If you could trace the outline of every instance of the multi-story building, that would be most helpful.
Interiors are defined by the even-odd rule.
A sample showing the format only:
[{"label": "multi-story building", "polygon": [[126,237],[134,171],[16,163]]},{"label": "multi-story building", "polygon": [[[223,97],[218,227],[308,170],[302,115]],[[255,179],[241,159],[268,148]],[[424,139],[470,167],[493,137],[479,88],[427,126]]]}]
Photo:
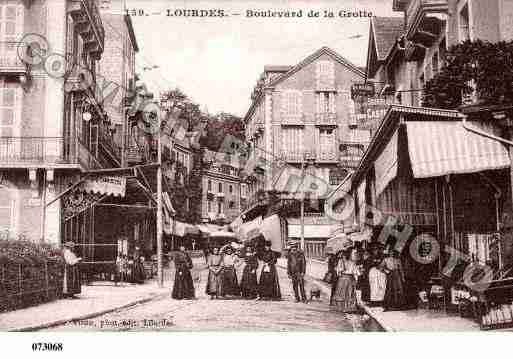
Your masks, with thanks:
[{"label": "multi-story building", "polygon": [[98,68],[98,72],[102,78],[102,98],[105,109],[115,129],[114,138],[117,145],[121,148],[123,147],[123,134],[125,133],[126,111],[126,99],[132,96],[135,89],[135,58],[136,54],[139,50],[132,22],[131,17],[127,15],[124,0],[101,0],[99,7],[103,24],[105,29],[105,47],[103,55]]},{"label": "multi-story building", "polygon": [[[318,189],[316,198],[308,201],[306,207],[305,238],[319,246],[329,237],[336,223],[325,216],[325,201],[331,191],[347,176],[348,172],[356,167],[370,138],[370,130],[359,125],[354,114],[354,104],[351,98],[351,89],[354,84],[364,82],[365,72],[329,48],[323,47],[294,66],[266,66],[252,94],[252,103],[244,119],[246,126],[246,138],[249,142],[249,156],[246,170],[250,200],[248,205],[254,205],[262,192],[294,192],[298,189],[282,187],[284,183],[289,183],[294,176],[302,177],[301,168],[315,182]],[[300,226],[297,214],[288,218],[288,238],[296,238],[300,237]]]},{"label": "multi-story building", "polygon": [[204,168],[202,174],[202,201],[201,210],[203,222],[222,223],[226,224],[232,222],[240,214],[241,206],[247,198],[247,189],[245,183],[242,182],[239,175],[240,169],[238,164],[233,155],[223,153],[215,152],[205,149],[203,155],[203,160]]},{"label": "multi-story building", "polygon": [[[122,163],[119,147],[114,143],[111,122],[102,107],[95,84],[100,60],[105,48],[105,31],[96,1],[90,0],[70,0],[66,1],[36,0],[30,1],[10,0],[0,2],[0,125],[0,171],[1,175],[0,192],[0,225],[13,236],[22,234],[32,240],[43,239],[55,243],[60,242],[61,202],[57,200],[45,210],[45,204],[75,181],[80,173],[92,169],[117,167]],[[38,41],[24,39],[25,34],[39,34]]]},{"label": "multi-story building", "polygon": [[[479,90],[470,96],[461,94],[461,107],[448,109],[423,107],[423,92],[428,81],[437,77],[447,60],[445,55],[452,45],[460,45],[467,40],[484,40],[493,43],[513,39],[511,20],[513,2],[505,0],[394,0],[394,10],[402,12],[403,18],[375,18],[371,20],[367,69],[368,80],[373,83],[377,94],[389,99],[392,104],[381,116],[375,116],[375,132],[368,148],[352,178],[352,193],[355,201],[356,217],[363,232],[371,234],[373,239],[384,238],[404,248],[402,258],[408,268],[406,275],[410,289],[423,285],[441,274],[456,281],[444,283],[446,303],[454,302],[450,297],[451,285],[460,281],[467,266],[471,263],[489,266],[494,271],[488,279],[501,279],[506,276],[513,262],[511,204],[510,156],[503,140],[492,133],[505,135],[511,129],[512,103],[495,106],[479,101]],[[418,235],[426,235],[437,240],[442,251],[428,263],[416,260],[410,254],[412,240]],[[461,263],[457,269],[447,271],[448,248],[460,254]],[[475,89],[478,84],[468,82]],[[396,233],[403,232],[401,239]]]}]

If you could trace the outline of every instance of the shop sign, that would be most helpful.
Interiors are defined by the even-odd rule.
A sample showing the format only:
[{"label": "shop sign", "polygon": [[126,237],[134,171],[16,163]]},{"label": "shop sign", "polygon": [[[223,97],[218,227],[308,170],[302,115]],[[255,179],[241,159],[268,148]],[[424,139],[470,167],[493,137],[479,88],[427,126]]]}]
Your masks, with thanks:
[{"label": "shop sign", "polygon": [[100,177],[86,180],[83,185],[82,188],[85,192],[89,192],[107,195],[118,196],[124,197],[126,192],[126,178],[117,176],[102,176]]}]

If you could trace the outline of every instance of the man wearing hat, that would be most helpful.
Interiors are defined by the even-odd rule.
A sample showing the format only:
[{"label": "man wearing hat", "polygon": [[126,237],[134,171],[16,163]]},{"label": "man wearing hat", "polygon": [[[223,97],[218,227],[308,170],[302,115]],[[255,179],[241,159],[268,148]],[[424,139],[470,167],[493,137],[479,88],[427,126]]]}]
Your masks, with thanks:
[{"label": "man wearing hat", "polygon": [[306,259],[304,253],[298,249],[298,241],[290,241],[289,244],[290,249],[287,260],[287,271],[289,278],[291,278],[296,301],[297,302],[303,301],[303,302],[307,303],[307,297],[305,292],[304,283],[304,277],[306,270]]},{"label": "man wearing hat", "polygon": [[81,294],[81,284],[79,267],[78,263],[83,259],[78,257],[77,257],[73,251],[74,247],[74,243],[70,241],[64,244],[62,253],[65,263],[64,270],[63,291],[63,295],[67,297],[73,297],[77,294]]}]

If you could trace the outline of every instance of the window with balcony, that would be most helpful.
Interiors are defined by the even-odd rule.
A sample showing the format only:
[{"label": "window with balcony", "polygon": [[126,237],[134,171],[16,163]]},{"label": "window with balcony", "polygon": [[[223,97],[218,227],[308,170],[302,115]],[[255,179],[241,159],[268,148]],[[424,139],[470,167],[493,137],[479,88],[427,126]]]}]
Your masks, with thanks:
[{"label": "window with balcony", "polygon": [[301,159],[304,149],[304,131],[302,127],[287,127],[282,129],[282,154],[287,158],[298,157],[298,159]]},{"label": "window with balcony", "polygon": [[319,129],[319,147],[320,155],[321,157],[332,154],[335,152],[335,133],[333,129],[321,129],[323,128]]},{"label": "window with balcony", "polygon": [[217,204],[217,209],[219,214],[223,213],[223,202],[219,201]]},{"label": "window with balcony", "polygon": [[211,200],[207,200],[207,212],[211,213],[212,211],[212,202]]}]

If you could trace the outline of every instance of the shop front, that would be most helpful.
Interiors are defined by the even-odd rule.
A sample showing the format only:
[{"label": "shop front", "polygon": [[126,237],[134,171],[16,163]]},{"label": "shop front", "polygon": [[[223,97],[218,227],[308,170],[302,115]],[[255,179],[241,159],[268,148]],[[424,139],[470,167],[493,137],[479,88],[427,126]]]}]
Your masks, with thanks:
[{"label": "shop front", "polygon": [[[144,186],[144,180],[135,168],[106,170],[87,173],[82,179],[59,196],[63,202],[61,217],[62,243],[69,241],[74,242],[78,257],[82,257],[81,269],[88,281],[95,280],[117,280],[116,272],[120,262],[141,261],[152,262],[156,254],[156,201],[150,187]],[[169,217],[172,209],[164,205],[164,216]]]},{"label": "shop front", "polygon": [[360,225],[373,228],[372,241],[400,251],[406,279],[406,289],[411,308],[426,304],[429,308],[458,311],[481,322],[483,315],[481,309],[486,301],[486,293],[476,294],[476,281],[480,284],[500,278],[502,271],[510,266],[508,251],[501,237],[500,219],[504,212],[509,210],[509,201],[504,194],[508,193],[510,160],[507,149],[499,142],[469,131],[462,125],[461,116],[454,111],[407,108],[392,105],[354,177],[353,189]]}]

